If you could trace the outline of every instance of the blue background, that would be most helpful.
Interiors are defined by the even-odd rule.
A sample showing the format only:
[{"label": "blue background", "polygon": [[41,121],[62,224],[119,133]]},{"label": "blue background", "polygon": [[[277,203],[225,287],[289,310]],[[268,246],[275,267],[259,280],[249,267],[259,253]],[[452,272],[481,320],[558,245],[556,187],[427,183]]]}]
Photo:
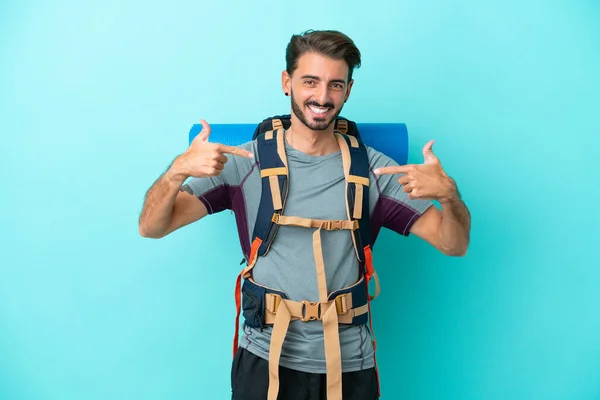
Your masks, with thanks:
[{"label": "blue background", "polygon": [[253,2],[211,1],[0,1],[0,240],[0,399],[229,399],[230,350],[234,316],[233,287],[241,257],[232,214],[224,212],[158,240],[140,238],[137,221],[146,189],[186,147],[189,127],[201,118],[214,123],[255,123],[272,114],[289,112],[289,104],[279,88],[285,47],[291,35],[309,29],[339,29],[351,36],[363,54],[363,67],[355,72],[355,87],[342,115],[359,122],[405,122],[409,131],[409,162],[422,162],[421,147],[430,139],[447,172],[456,179],[473,216],[472,244],[466,258],[446,258],[416,237],[405,239],[386,230],[376,245],[375,262],[382,281],[382,294],[373,306],[383,393],[385,399],[600,399],[600,263],[598,259],[598,152],[600,97],[600,4],[596,1],[407,1]]}]

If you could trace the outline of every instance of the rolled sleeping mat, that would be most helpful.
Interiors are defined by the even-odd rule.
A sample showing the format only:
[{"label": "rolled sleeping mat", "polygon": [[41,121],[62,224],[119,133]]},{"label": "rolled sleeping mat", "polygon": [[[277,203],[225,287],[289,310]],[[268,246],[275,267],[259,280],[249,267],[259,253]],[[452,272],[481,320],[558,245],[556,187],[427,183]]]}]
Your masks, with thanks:
[{"label": "rolled sleeping mat", "polygon": [[[400,165],[406,165],[408,157],[408,137],[406,125],[403,123],[357,123],[357,128],[364,144],[390,157]],[[238,146],[250,141],[258,124],[220,124],[211,124],[211,129],[210,142],[219,143],[232,146]],[[189,144],[198,133],[202,130],[202,124],[194,124],[191,128],[189,134]]]}]

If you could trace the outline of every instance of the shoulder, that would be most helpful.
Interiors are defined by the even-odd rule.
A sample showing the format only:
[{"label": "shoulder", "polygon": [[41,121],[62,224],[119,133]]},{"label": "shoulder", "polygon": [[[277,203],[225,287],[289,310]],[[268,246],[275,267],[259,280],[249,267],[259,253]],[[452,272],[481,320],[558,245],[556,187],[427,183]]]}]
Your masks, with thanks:
[{"label": "shoulder", "polygon": [[257,139],[251,140],[240,145],[236,146],[242,149],[250,152],[254,154],[254,158],[238,157],[233,157],[238,165],[238,167],[247,166],[251,167],[257,163],[258,157],[258,152]]},{"label": "shoulder", "polygon": [[399,164],[390,157],[380,151],[376,150],[373,148],[365,145],[367,152],[369,163],[370,168],[373,169],[385,166],[394,166]]}]

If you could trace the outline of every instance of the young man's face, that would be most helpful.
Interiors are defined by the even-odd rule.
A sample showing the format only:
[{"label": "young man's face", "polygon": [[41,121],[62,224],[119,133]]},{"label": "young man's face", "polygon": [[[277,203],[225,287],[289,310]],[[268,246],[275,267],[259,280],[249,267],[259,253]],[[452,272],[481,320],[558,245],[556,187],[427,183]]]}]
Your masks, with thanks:
[{"label": "young man's face", "polygon": [[299,120],[311,130],[326,130],[340,113],[350,93],[353,81],[347,82],[349,70],[347,63],[343,60],[335,60],[317,53],[310,52],[302,55],[298,60],[298,66],[291,77],[284,70],[282,78],[284,91],[291,93],[291,101],[292,111]]}]

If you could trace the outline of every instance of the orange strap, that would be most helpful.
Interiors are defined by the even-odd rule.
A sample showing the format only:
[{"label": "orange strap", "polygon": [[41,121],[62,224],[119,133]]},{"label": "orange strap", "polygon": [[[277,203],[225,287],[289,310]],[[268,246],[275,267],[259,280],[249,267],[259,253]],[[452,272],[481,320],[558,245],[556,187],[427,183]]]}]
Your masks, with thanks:
[{"label": "orange strap", "polygon": [[370,247],[370,245],[366,245],[363,250],[365,255],[366,277],[367,283],[367,287],[370,280],[374,273],[374,271],[372,259],[372,251]]},{"label": "orange strap", "polygon": [[[381,393],[380,388],[380,383],[378,370],[376,358],[376,347],[377,347],[375,334],[373,329],[372,318],[372,313],[371,309],[370,304],[373,299],[378,296],[380,290],[378,278],[373,266],[372,253],[370,245],[364,246],[365,261],[366,271],[365,278],[367,282],[367,300],[368,308],[369,324],[372,336],[372,340],[374,353],[374,359],[375,369],[378,387],[378,397]],[[374,296],[371,296],[369,292],[369,282],[372,277],[374,277],[376,282],[376,292]]]},{"label": "orange strap", "polygon": [[257,258],[257,253],[259,248],[262,243],[261,239],[257,237],[252,244],[250,253],[249,258],[249,262],[248,266],[243,269],[238,276],[236,280],[235,292],[234,294],[236,306],[236,314],[234,335],[233,344],[233,357],[238,349],[239,335],[239,321],[241,309],[241,287],[242,277],[246,278],[248,273],[254,266],[256,262]]},{"label": "orange strap", "polygon": [[235,328],[234,332],[233,349],[233,357],[236,353],[238,348],[239,336],[239,320],[241,308],[241,280],[244,269],[238,276],[236,282],[235,293],[236,311]]}]

